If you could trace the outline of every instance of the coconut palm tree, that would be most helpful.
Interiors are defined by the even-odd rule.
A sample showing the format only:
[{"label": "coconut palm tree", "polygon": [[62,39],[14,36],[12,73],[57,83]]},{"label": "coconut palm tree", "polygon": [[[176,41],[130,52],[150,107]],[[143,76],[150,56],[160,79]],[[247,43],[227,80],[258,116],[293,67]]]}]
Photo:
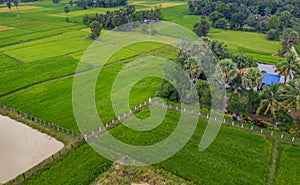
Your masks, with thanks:
[{"label": "coconut palm tree", "polygon": [[300,110],[300,79],[296,79],[296,80],[291,81],[285,84],[281,90],[281,95],[279,96],[283,98],[283,104],[290,108],[295,108],[296,110]]},{"label": "coconut palm tree", "polygon": [[296,56],[292,53],[287,56],[287,60],[280,63],[277,67],[276,72],[279,72],[279,75],[284,76],[284,83],[286,83],[288,75],[291,80],[293,75],[294,77],[295,73],[300,73],[300,66],[297,60],[296,61]]},{"label": "coconut palm tree", "polygon": [[263,113],[263,115],[266,115],[270,113],[272,116],[273,120],[275,120],[275,109],[276,107],[280,107],[282,106],[280,102],[278,101],[279,95],[279,83],[276,84],[272,86],[265,86],[262,92],[261,97],[262,101],[261,101],[259,106],[256,111],[256,114],[260,114]]},{"label": "coconut palm tree", "polygon": [[228,85],[237,75],[237,67],[236,63],[235,63],[230,59],[224,59],[220,61],[219,64],[222,70],[223,76],[226,84]]}]

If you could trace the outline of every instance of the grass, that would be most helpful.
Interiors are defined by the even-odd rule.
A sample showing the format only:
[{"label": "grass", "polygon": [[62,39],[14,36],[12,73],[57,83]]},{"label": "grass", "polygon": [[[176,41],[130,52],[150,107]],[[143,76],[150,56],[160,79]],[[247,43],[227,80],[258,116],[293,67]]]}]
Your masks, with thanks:
[{"label": "grass", "polygon": [[[81,23],[83,14],[92,14],[104,12],[108,9],[90,8],[83,10],[76,6],[70,7],[71,23],[66,23],[63,8],[69,1],[65,0],[59,4],[43,1],[21,4],[22,9],[28,9],[20,11],[21,19],[18,19],[14,8],[11,16],[5,4],[0,6],[5,12],[0,12],[1,25],[0,30],[0,95],[13,93],[0,99],[0,103],[10,106],[37,117],[74,131],[79,132],[74,118],[72,104],[72,87],[73,79],[72,75],[83,53],[93,41],[87,40],[88,34],[86,26]],[[197,184],[216,184],[217,179],[219,184],[265,184],[268,177],[271,152],[271,143],[263,137],[230,127],[223,126],[218,136],[212,145],[204,152],[198,152],[199,143],[206,124],[206,120],[199,120],[197,129],[187,145],[171,158],[155,166],[155,168],[162,168],[188,181],[193,181]],[[31,179],[24,184],[80,184],[89,184],[101,173],[110,167],[111,163],[99,156],[86,144],[68,154]],[[150,55],[171,58],[176,57],[176,48],[153,42],[144,42],[133,45],[129,45],[118,51],[109,60],[107,65],[102,69],[97,82],[95,99],[98,113],[104,123],[116,117],[111,104],[111,93],[112,85],[117,74],[128,64],[133,61]],[[247,54],[267,63],[278,63],[281,59],[271,55],[278,51],[281,47],[279,42],[268,41],[263,34],[212,29],[209,34],[211,38],[225,42],[234,54]],[[169,110],[163,123],[153,130],[145,132],[135,132],[122,125],[110,130],[117,138],[130,144],[139,145],[153,144],[165,138],[175,129],[178,113]],[[162,3],[162,12],[164,19],[181,25],[191,30],[194,24],[199,20],[199,16],[188,15],[186,2],[171,2],[159,0],[138,1],[137,10],[146,9]],[[280,160],[276,184],[297,184],[299,180],[297,174],[299,164],[298,147],[285,147]],[[134,84],[129,97],[131,108],[156,94],[162,79],[150,77],[142,79]],[[144,118],[151,116],[149,111],[145,110],[136,116]],[[97,63],[86,64],[86,70],[97,65]],[[122,36],[116,38],[121,39],[126,43],[130,38]],[[183,33],[174,30],[173,36],[179,36]],[[119,89],[120,93],[126,88],[125,85]],[[295,46],[299,53],[300,46]],[[157,33],[164,33],[163,29]],[[122,96],[116,92],[116,96]],[[129,82],[129,78],[124,81]],[[116,7],[109,10],[120,8]]]},{"label": "grass", "polygon": [[[268,171],[269,159],[272,147],[270,142],[266,139],[264,137],[226,126],[222,126],[221,131],[211,146],[203,152],[198,152],[199,143],[206,125],[206,120],[199,120],[197,129],[188,144],[175,155],[169,159],[157,165],[162,168],[175,174],[180,177],[198,184],[215,184],[217,179],[218,184],[265,184]],[[151,131],[141,132],[134,131],[122,125],[110,130],[110,133],[119,140],[134,145],[140,145],[144,146],[158,142],[164,139],[173,131],[177,124],[179,117],[179,113],[172,111],[168,111],[164,121],[157,127]],[[149,111],[141,111],[139,117],[148,117]]]},{"label": "grass", "polygon": [[[85,10],[82,10],[70,11],[69,16],[71,17],[82,16],[86,14],[89,15],[93,15],[97,13],[100,14],[106,13],[107,11],[111,11],[118,10],[123,7],[119,6],[121,7],[105,8],[89,8]],[[66,15],[63,11],[62,13],[54,14],[53,14],[49,16],[60,17],[65,18],[66,16]]]},{"label": "grass", "polygon": [[189,29],[192,30],[194,24],[198,21],[199,21],[200,16],[188,15],[187,4],[173,7],[165,8],[161,10],[163,17],[164,20],[176,23]]},{"label": "grass", "polygon": [[[41,7],[31,6],[20,6],[18,7],[19,11],[29,10],[39,8]],[[0,8],[0,13],[5,12],[10,12],[10,10],[6,7],[2,8]]]},{"label": "grass", "polygon": [[[17,92],[9,96],[4,97],[0,99],[0,103],[16,108],[22,111],[45,120],[51,122],[68,129],[79,132],[74,118],[72,104],[72,89],[73,77],[63,79],[60,79],[49,82],[31,87],[22,91]],[[117,63],[113,63],[103,68],[98,78],[96,89],[96,97],[97,107],[100,116],[103,122],[107,122],[110,121],[116,117],[112,108],[110,98],[112,85],[117,74],[126,64],[134,60],[134,58]],[[149,78],[141,81],[136,84],[133,91],[131,93],[131,104],[135,106],[152,96],[158,91],[161,83],[161,79],[153,79]],[[74,64],[71,63],[70,67],[65,69],[56,68],[54,69],[60,70],[55,73],[48,73],[50,75],[66,74],[68,71],[72,73],[73,72],[75,63]],[[43,74],[45,79],[51,78],[42,72],[37,72],[41,77],[32,77],[31,81],[34,80],[42,80]],[[171,49],[172,54],[167,53],[168,49],[163,54],[150,53],[154,55],[175,55],[176,50]],[[161,46],[160,44],[154,44],[151,49]],[[136,46],[129,46],[128,48],[134,49]],[[34,69],[29,67],[28,72]],[[23,81],[19,84],[25,83],[27,81]],[[47,67],[43,67],[44,70],[47,70]],[[59,59],[58,62],[55,66],[59,65]],[[144,56],[148,55],[147,52]],[[29,79],[27,83],[30,83]]]},{"label": "grass", "polygon": [[278,185],[284,184],[287,185],[291,185],[298,184],[300,180],[299,174],[300,170],[300,149],[299,147],[291,146],[285,146],[280,157],[279,162],[279,166],[277,174],[276,183]]},{"label": "grass", "polygon": [[[229,30],[225,31],[226,30],[211,28],[209,35],[211,39],[220,41],[225,43],[234,54],[246,54],[251,56],[257,60],[261,61],[265,63],[270,63],[277,64],[282,60],[278,57],[272,56],[277,53],[281,47],[280,42],[272,41],[267,40],[265,34],[250,32],[233,31]],[[188,15],[187,5],[181,5],[179,6],[172,7],[161,9],[162,13],[165,20],[176,23],[185,27],[192,30],[194,24],[199,21],[199,16]]]},{"label": "grass", "polygon": [[71,151],[63,158],[51,165],[43,171],[23,183],[25,185],[53,184],[54,182],[56,185],[79,184],[88,184],[92,182],[99,174],[105,171],[111,166],[111,162],[103,158],[86,144],[82,146]]},{"label": "grass", "polygon": [[2,31],[14,29],[13,27],[5,26],[0,25],[0,31]]},{"label": "grass", "polygon": [[298,54],[300,54],[300,45],[296,45],[295,48]]},{"label": "grass", "polygon": [[[0,96],[5,95],[32,85],[38,83],[52,79],[68,75],[75,73],[78,62],[74,59],[70,57],[58,57],[56,58],[47,59],[40,61],[21,65],[17,65],[12,59],[8,60],[5,59],[7,65],[10,64],[10,68],[7,66],[6,70],[0,73],[0,79],[2,83],[0,85]],[[92,68],[87,63],[86,65],[86,69]],[[1,58],[6,56],[0,55]]]},{"label": "grass", "polygon": [[[67,55],[76,52],[84,50],[93,42],[87,38],[86,32],[80,31],[73,31],[71,32],[64,33],[60,35],[47,38],[30,42],[25,43],[12,46],[1,49],[0,50],[1,51],[10,56],[26,63],[44,59]],[[67,41],[71,39],[73,41]]]},{"label": "grass", "polygon": [[271,62],[275,63],[279,61],[278,57],[274,57],[273,55],[277,53],[281,46],[280,42],[272,41],[267,40],[265,34],[258,33],[252,32],[245,32],[226,30],[228,31],[223,31],[209,34],[209,37],[223,42],[227,45],[228,45],[229,49],[235,53],[243,53],[252,55],[255,59],[260,60],[266,61],[267,62]]},{"label": "grass", "polygon": [[9,68],[17,66],[19,63],[15,60],[1,53],[0,54],[0,62],[1,60],[0,67],[0,71],[9,69]]}]

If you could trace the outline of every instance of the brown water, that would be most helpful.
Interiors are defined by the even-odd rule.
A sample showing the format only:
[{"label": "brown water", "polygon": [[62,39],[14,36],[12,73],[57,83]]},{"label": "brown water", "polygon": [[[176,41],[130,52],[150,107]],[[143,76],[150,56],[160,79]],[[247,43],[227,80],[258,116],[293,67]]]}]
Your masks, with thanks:
[{"label": "brown water", "polygon": [[40,132],[26,125],[16,121],[8,117],[2,116],[0,114],[0,184],[8,181],[13,179],[20,174],[28,170],[53,154],[64,148],[64,144],[51,137],[46,134]]}]

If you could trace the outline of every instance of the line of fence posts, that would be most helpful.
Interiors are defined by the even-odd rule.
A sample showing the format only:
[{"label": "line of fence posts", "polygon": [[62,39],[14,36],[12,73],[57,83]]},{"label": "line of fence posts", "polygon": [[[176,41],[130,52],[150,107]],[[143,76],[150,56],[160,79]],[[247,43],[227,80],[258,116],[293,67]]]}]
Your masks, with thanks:
[{"label": "line of fence posts", "polygon": [[36,173],[44,169],[50,164],[54,162],[56,160],[67,154],[69,151],[82,145],[85,142],[81,139],[79,137],[76,141],[65,146],[59,151],[52,155],[48,158],[44,160],[35,166],[23,173],[19,175],[12,180],[5,184],[20,184],[26,180],[27,179],[31,177]]},{"label": "line of fence posts", "polygon": [[[133,113],[137,112],[141,110],[148,105],[153,105],[161,107],[165,107],[168,109],[172,109],[185,114],[189,114],[200,117],[204,119],[211,119],[215,122],[219,122],[221,124],[225,124],[234,127],[236,127],[253,132],[270,136],[282,139],[284,139],[293,143],[299,143],[300,145],[300,139],[287,133],[279,132],[266,128],[261,128],[255,125],[247,123],[243,121],[237,121],[230,118],[228,118],[218,115],[220,116],[214,116],[212,119],[209,112],[199,110],[199,108],[197,109],[191,109],[191,107],[180,107],[176,104],[174,105],[166,103],[163,101],[159,101],[152,99],[154,98],[149,98],[148,101],[145,101],[127,112],[124,113],[118,116],[110,122],[107,123],[95,130],[88,134],[84,134],[83,138],[87,141],[87,140],[91,138],[96,137],[100,134],[104,133],[107,130],[114,127],[116,125],[120,123],[123,119],[127,119],[131,117]],[[221,121],[219,117],[223,117]],[[214,114],[217,115],[217,113]]]},{"label": "line of fence posts", "polygon": [[[206,119],[210,119],[210,113],[208,112],[191,109],[189,111],[187,106],[179,109],[178,105],[174,105],[163,102],[155,101],[151,98],[149,98],[148,101],[145,101],[127,112],[120,115],[116,118],[93,131],[88,134],[79,135],[62,127],[53,124],[29,115],[10,107],[5,106],[0,104],[0,108],[16,113],[30,120],[34,121],[38,123],[55,129],[58,131],[69,134],[73,136],[79,136],[79,141],[83,140],[87,141],[92,138],[96,137],[100,134],[104,133],[106,130],[110,129],[119,124],[122,120],[127,119],[134,115],[134,113],[138,112],[151,103],[153,105],[161,107],[166,107],[166,108],[175,110],[185,114],[189,114],[200,117]],[[289,134],[285,134],[281,132],[277,132],[266,128],[265,129],[242,121],[236,121],[228,118],[224,118],[221,121],[216,115],[212,120],[221,124],[225,124],[234,127],[236,127],[258,133],[267,135],[278,138],[287,140],[293,143],[295,142],[300,143],[300,139]],[[15,183],[19,183],[18,179],[23,179],[22,183],[28,176],[32,176],[35,172],[42,168],[43,164],[49,165],[49,160],[54,161],[58,157],[64,154],[75,146],[72,143],[69,147],[67,146],[63,149],[41,163],[24,173],[15,178],[14,181]]]},{"label": "line of fence posts", "polygon": [[72,149],[78,147],[84,143],[83,137],[79,134],[54,124],[35,117],[10,107],[0,104],[0,108],[18,115],[26,119],[37,123],[44,126],[45,127],[49,127],[55,129],[56,131],[64,133],[72,136],[77,137],[76,141],[65,146],[59,151],[51,156],[25,172],[19,175],[12,180],[6,183],[7,184],[19,184],[23,182],[27,179],[32,176],[39,171],[43,169],[48,165],[60,157],[64,155]]},{"label": "line of fence posts", "polygon": [[23,112],[7,106],[3,105],[0,104],[0,108],[1,108],[10,112],[12,112],[20,116],[29,120],[40,124],[41,125],[55,129],[55,130],[75,137],[80,137],[80,134],[76,133],[75,132],[70,130],[54,124],[52,123],[38,118],[30,115]]},{"label": "line of fence posts", "polygon": [[178,105],[174,105],[165,103],[161,103],[156,101],[155,100],[153,105],[164,107],[178,111],[181,111],[181,113],[189,114],[200,117],[206,119],[212,119],[212,121],[219,122],[219,123],[228,125],[233,127],[237,127],[246,130],[266,135],[282,139],[284,139],[287,141],[294,143],[299,143],[300,145],[300,139],[297,137],[293,135],[287,133],[275,131],[268,128],[261,128],[255,125],[247,123],[243,121],[238,121],[228,118],[224,117],[222,121],[216,116],[212,118],[210,118],[210,113],[202,111],[191,109],[189,111],[187,107],[179,108]]}]

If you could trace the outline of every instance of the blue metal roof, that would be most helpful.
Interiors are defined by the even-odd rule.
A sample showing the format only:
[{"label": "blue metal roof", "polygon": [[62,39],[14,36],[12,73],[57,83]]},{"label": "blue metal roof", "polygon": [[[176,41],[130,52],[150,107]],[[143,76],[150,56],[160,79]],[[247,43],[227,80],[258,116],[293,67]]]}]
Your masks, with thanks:
[{"label": "blue metal roof", "polygon": [[262,83],[270,86],[277,84],[280,80],[280,76],[273,74],[265,73],[262,80]]}]

